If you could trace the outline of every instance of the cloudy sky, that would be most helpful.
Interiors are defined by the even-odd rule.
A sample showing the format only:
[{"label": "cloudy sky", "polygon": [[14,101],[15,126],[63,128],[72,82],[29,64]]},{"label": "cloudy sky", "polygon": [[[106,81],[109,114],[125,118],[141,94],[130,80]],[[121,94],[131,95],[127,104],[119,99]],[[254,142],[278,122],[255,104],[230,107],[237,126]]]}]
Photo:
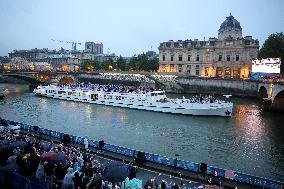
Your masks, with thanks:
[{"label": "cloudy sky", "polygon": [[[158,52],[158,47],[160,42],[171,40],[202,39],[212,37],[217,37],[217,32],[221,24],[230,13],[240,22],[243,29],[243,35],[251,35],[262,43],[272,32],[283,32],[284,28],[284,0],[200,0],[196,1],[190,0],[75,0],[50,0],[46,1],[36,0],[0,0],[0,56],[4,56],[13,50],[39,48],[59,49],[61,47],[71,50],[71,44],[55,42],[50,39],[81,42],[92,41],[104,43],[104,52],[113,52],[118,55],[127,56],[131,56],[151,49]],[[84,49],[83,44],[78,49]]]}]

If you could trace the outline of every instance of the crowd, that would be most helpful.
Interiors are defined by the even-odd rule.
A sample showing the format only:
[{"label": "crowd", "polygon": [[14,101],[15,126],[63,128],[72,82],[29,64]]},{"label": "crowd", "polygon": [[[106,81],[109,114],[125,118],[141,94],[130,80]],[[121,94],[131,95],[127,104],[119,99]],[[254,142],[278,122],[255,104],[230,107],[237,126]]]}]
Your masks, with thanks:
[{"label": "crowd", "polygon": [[159,81],[160,82],[164,83],[165,82],[176,82],[177,76],[175,75],[151,75],[150,77],[154,78],[154,79]]},{"label": "crowd", "polygon": [[149,78],[144,75],[140,74],[129,74],[113,73],[100,73],[101,77],[102,75],[104,79],[115,80],[131,81],[135,81],[145,83],[155,83],[155,81]]},{"label": "crowd", "polygon": [[136,178],[138,168],[132,163],[127,164],[116,161],[111,161],[107,160],[103,161],[99,161],[95,154],[89,153],[87,149],[82,149],[77,147],[60,144],[56,145],[51,141],[41,140],[34,137],[19,134],[19,126],[14,122],[8,122],[5,120],[0,118],[0,171],[9,172],[16,172],[21,175],[50,189],[122,189],[138,189],[142,188],[149,189],[159,188],[164,189],[181,189],[198,188],[205,187],[202,183],[195,187],[192,183],[191,187],[180,179],[180,184],[176,184],[174,181],[167,182],[158,178],[163,174],[157,175],[143,184],[141,179]]},{"label": "crowd", "polygon": [[113,84],[107,85],[93,84],[89,83],[89,84],[82,83],[80,84],[71,84],[67,85],[59,84],[59,87],[72,89],[76,89],[77,88],[83,90],[90,90],[99,91],[110,92],[129,93],[146,93],[154,91],[155,89],[149,86],[131,86],[117,85]]}]

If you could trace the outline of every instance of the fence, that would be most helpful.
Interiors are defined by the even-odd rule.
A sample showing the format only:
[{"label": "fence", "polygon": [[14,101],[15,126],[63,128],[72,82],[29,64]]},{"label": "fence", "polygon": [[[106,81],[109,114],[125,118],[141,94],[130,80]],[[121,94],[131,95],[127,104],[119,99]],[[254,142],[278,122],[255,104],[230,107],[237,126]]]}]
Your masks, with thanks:
[{"label": "fence", "polygon": [[[249,184],[251,185],[265,188],[278,189],[284,186],[284,183],[281,182],[259,177],[241,173],[230,170],[221,169],[216,167],[208,166],[207,169],[207,174],[210,175],[214,171],[216,171],[218,176],[245,184]],[[145,152],[146,161],[158,164],[175,168],[180,168],[180,169],[197,173],[200,173],[200,163],[196,163],[188,161],[177,159],[172,158],[156,154]],[[64,133],[44,128],[41,128],[37,126],[33,126],[21,123],[11,122],[20,126],[21,128],[30,132],[37,132],[40,134],[56,139],[61,139]],[[106,143],[103,148],[103,150],[130,157],[133,158],[137,157],[138,151],[128,148],[118,146]],[[84,137],[76,136],[69,135],[73,144],[84,145]],[[90,147],[95,147],[93,148],[99,149],[99,141],[87,139]],[[11,121],[7,120],[9,125]],[[1,180],[1,174],[0,177]]]}]

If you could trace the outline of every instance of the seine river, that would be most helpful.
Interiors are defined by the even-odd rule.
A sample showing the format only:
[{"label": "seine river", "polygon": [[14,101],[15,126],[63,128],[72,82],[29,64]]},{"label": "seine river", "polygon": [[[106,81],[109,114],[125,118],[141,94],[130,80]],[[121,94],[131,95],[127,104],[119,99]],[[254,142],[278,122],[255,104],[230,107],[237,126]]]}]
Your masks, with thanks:
[{"label": "seine river", "polygon": [[[162,154],[175,158],[175,154],[179,154],[179,158],[195,162],[206,162],[210,165],[268,178],[284,181],[284,115],[279,113],[270,113],[261,111],[261,102],[255,99],[235,98],[230,99],[234,102],[234,113],[231,118],[215,117],[202,117],[167,114],[136,110],[81,103],[38,97],[31,93],[27,85],[5,84],[0,84],[0,89],[5,91],[6,98],[0,101],[0,116],[4,118],[51,129],[75,135],[86,136],[91,139],[102,140],[109,143],[154,153]],[[182,95],[175,95],[175,97],[182,97]]]}]

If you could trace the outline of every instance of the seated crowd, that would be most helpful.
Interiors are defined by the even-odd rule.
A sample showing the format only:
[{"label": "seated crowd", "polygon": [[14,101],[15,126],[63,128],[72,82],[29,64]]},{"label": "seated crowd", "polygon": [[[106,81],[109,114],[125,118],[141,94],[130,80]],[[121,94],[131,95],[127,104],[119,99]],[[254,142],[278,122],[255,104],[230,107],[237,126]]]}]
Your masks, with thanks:
[{"label": "seated crowd", "polygon": [[[0,118],[0,172],[16,172],[20,175],[25,177],[49,189],[106,189],[133,189],[143,188],[147,189],[158,188],[165,189],[167,188],[180,189],[198,188],[196,187],[190,187],[181,181],[180,185],[163,180],[158,183],[158,178],[161,174],[147,181],[143,187],[142,180],[136,179],[137,167],[132,164],[134,163],[127,164],[114,161],[100,162],[95,154],[89,153],[87,149],[82,149],[77,147],[60,144],[56,145],[51,141],[41,140],[37,138],[24,135],[19,135],[19,126],[14,122],[9,123],[5,120]],[[117,180],[121,175],[116,173],[117,170],[126,173],[123,179]],[[200,186],[205,187],[202,183]]]},{"label": "seated crowd", "polygon": [[133,81],[143,82],[148,83],[155,83],[155,81],[149,78],[142,74],[129,74],[113,73],[100,73],[100,74],[104,79],[115,80]]},{"label": "seated crowd", "polygon": [[99,91],[110,92],[129,93],[145,93],[154,91],[155,89],[151,87],[147,86],[131,86],[117,85],[113,84],[107,85],[93,84],[89,83],[89,84],[82,83],[80,84],[72,84],[64,85],[62,84],[58,85],[59,87],[66,88],[75,89],[90,90]]},{"label": "seated crowd", "polygon": [[176,82],[176,80],[178,76],[174,75],[151,75],[150,77],[154,78],[155,80],[159,80],[158,81],[163,83],[164,82]]}]

